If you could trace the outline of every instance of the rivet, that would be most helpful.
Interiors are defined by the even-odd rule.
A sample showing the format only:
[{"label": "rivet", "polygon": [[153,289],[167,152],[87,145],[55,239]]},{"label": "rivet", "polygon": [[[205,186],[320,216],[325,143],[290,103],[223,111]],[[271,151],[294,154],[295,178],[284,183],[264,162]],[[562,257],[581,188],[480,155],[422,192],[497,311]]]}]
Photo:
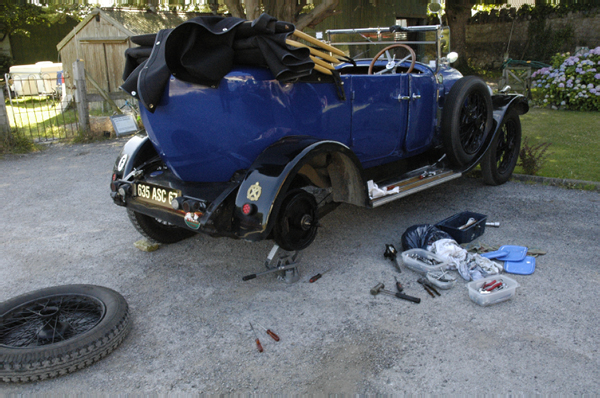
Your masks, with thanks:
[{"label": "rivet", "polygon": [[135,96],[137,94],[136,91],[132,91],[131,94],[133,96]]},{"label": "rivet", "polygon": [[149,107],[151,109],[155,106],[152,104],[150,104]]},{"label": "rivet", "polygon": [[223,28],[223,31],[227,31],[229,29],[227,28]]},{"label": "rivet", "polygon": [[160,41],[158,41],[157,40],[156,45],[159,45],[160,43]]}]

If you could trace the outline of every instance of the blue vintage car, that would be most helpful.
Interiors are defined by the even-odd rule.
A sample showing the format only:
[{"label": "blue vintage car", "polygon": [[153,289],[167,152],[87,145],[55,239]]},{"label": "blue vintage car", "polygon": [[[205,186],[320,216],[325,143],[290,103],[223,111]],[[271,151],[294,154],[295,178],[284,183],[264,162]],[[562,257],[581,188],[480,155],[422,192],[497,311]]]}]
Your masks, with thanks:
[{"label": "blue vintage car", "polygon": [[[320,41],[294,30],[293,25],[260,16],[264,19],[250,22],[227,18],[199,19],[147,38],[146,54],[126,72],[124,89],[140,99],[142,120],[147,134],[134,136],[125,145],[114,166],[110,192],[115,203],[126,207],[131,221],[141,234],[158,242],[172,243],[198,233],[257,241],[270,238],[283,249],[293,251],[307,248],[316,237],[319,219],[342,203],[371,208],[457,178],[480,163],[485,183],[499,185],[509,180],[518,158],[521,138],[520,116],[528,111],[527,101],[521,95],[494,94],[480,77],[464,77],[449,65],[457,54],[443,54],[444,29],[439,25],[326,31],[328,40]],[[342,37],[345,42],[334,47],[334,37]],[[361,40],[349,38],[357,33]]]}]

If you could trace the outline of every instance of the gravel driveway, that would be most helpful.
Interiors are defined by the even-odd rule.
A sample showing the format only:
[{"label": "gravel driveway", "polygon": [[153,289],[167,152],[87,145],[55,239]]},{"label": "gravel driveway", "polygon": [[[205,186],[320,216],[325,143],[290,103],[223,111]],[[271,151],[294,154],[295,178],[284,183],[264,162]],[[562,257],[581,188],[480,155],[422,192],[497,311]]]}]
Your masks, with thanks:
[{"label": "gravel driveway", "polygon": [[[74,283],[100,284],[117,290],[128,300],[134,327],[122,346],[92,367],[52,380],[21,385],[0,384],[0,394],[73,394],[173,392],[310,394],[317,393],[386,394],[398,393],[523,394],[596,394],[600,392],[600,322],[599,275],[600,194],[511,181],[499,187],[487,187],[478,179],[463,178],[372,210],[344,205],[324,219],[316,241],[302,254],[300,281],[290,285],[277,280],[273,274],[242,283],[241,276],[264,270],[263,262],[271,247],[271,242],[251,243],[201,235],[147,254],[132,245],[141,238],[128,221],[125,210],[112,204],[108,194],[111,169],[124,140],[84,145],[56,145],[40,153],[4,157],[0,177],[0,301],[43,287]],[[465,209],[488,215],[488,221],[500,221],[501,228],[488,228],[479,241],[491,245],[513,244],[546,250],[547,254],[538,258],[534,275],[514,277],[521,286],[513,300],[483,308],[470,301],[464,280],[433,300],[416,281],[419,276],[406,268],[399,274],[383,256],[384,245],[391,242],[400,248],[400,236],[410,225],[436,222]],[[368,291],[379,281],[392,289],[395,275],[404,283],[406,293],[423,298],[420,305],[383,295],[373,296]],[[257,352],[248,322],[256,321],[273,329],[282,339],[276,343],[259,330],[265,352]],[[309,276],[333,268],[315,283],[308,283]]]}]

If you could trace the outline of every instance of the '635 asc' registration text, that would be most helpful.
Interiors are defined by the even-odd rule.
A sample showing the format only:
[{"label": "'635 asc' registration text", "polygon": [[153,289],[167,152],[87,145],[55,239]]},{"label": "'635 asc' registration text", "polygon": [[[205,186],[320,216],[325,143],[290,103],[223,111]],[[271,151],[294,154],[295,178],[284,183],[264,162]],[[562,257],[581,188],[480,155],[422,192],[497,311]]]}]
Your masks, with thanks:
[{"label": "'635 asc' registration text", "polygon": [[171,207],[171,201],[182,194],[178,191],[165,188],[151,184],[143,184],[137,183],[135,189],[135,193],[138,198],[145,201],[156,204],[160,206]]}]

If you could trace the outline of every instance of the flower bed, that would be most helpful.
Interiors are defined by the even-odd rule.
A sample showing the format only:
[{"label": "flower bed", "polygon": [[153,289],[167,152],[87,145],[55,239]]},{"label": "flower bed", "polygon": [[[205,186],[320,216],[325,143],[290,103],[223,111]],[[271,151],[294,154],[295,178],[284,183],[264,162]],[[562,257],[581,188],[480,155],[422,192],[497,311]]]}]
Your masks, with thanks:
[{"label": "flower bed", "polygon": [[564,109],[581,110],[600,110],[600,46],[580,55],[571,56],[570,53],[558,54],[552,58],[552,66],[540,69],[533,74],[533,88],[541,91],[543,97],[541,101],[542,105],[550,105]]}]

